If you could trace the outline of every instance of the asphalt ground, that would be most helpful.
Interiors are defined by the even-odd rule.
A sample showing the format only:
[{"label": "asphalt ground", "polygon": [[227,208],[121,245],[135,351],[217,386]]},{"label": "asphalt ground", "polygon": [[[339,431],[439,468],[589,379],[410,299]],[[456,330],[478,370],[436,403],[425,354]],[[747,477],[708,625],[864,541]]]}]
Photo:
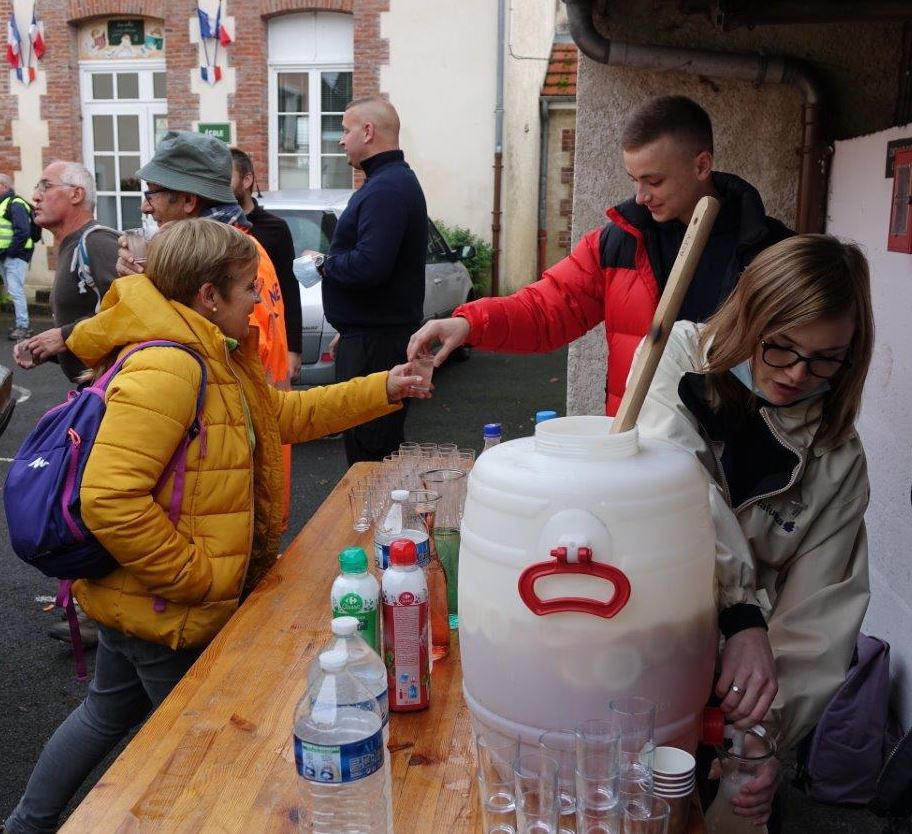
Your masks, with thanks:
[{"label": "asphalt ground", "polygon": [[[70,648],[46,636],[47,628],[58,620],[59,613],[48,609],[57,586],[15,558],[7,539],[5,514],[0,514],[0,651],[2,678],[0,693],[0,742],[7,758],[0,777],[0,820],[4,819],[19,798],[42,747],[62,719],[79,703],[86,689],[76,679]],[[566,385],[566,349],[542,356],[516,356],[475,352],[468,362],[450,363],[435,373],[435,398],[413,402],[406,425],[409,440],[447,442],[480,449],[483,423],[501,421],[505,440],[531,434],[535,411],[550,408],[564,414]],[[293,491],[289,531],[282,546],[287,545],[347,469],[341,439],[327,439],[299,445],[294,450]],[[70,386],[56,365],[45,365],[28,372],[14,369],[14,382],[23,397],[0,443],[0,471],[5,479],[8,462],[40,415],[63,399]],[[880,834],[884,824],[865,811],[818,805],[788,784],[794,762],[786,761],[785,831],[796,834]],[[120,748],[88,780],[74,801],[78,802],[103,773]],[[12,368],[11,342],[0,343],[0,362]],[[0,336],[12,325],[8,317],[0,317]],[[49,326],[48,322],[34,321],[33,329]],[[88,652],[90,675],[94,653]]]}]

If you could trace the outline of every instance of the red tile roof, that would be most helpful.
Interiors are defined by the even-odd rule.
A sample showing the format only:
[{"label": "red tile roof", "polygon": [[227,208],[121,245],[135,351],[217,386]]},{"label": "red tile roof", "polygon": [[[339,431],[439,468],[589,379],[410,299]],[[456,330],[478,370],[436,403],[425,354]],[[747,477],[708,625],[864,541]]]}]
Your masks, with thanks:
[{"label": "red tile roof", "polygon": [[578,51],[576,45],[571,42],[554,42],[552,48],[548,68],[541,92],[541,96],[565,96],[576,97],[576,90]]}]

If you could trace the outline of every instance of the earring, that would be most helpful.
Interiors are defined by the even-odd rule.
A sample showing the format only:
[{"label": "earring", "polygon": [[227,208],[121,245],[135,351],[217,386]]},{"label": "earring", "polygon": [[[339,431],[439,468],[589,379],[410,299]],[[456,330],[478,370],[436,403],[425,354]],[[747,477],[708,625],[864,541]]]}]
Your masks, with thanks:
[{"label": "earring", "polygon": [[215,312],[217,312],[217,308],[214,304],[212,307],[212,311]]}]

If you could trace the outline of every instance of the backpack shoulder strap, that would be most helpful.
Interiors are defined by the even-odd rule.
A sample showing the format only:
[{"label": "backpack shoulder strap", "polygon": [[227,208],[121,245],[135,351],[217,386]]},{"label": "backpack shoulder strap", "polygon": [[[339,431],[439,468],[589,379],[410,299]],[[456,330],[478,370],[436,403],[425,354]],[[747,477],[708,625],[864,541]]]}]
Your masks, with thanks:
[{"label": "backpack shoulder strap", "polygon": [[200,456],[205,457],[207,449],[207,439],[205,425],[203,421],[203,410],[207,385],[207,369],[204,361],[198,353],[184,344],[167,340],[151,340],[136,345],[116,361],[92,387],[104,392],[114,375],[120,370],[127,359],[134,354],[149,347],[171,347],[180,349],[191,355],[198,363],[202,373],[200,387],[198,391],[194,421],[163,471],[153,493],[159,493],[173,473],[176,476],[169,507],[169,518],[175,526],[179,518],[184,488],[187,452],[190,442],[199,435],[200,441]]},{"label": "backpack shoulder strap", "polygon": [[87,246],[87,237],[95,231],[104,230],[117,234],[116,230],[101,224],[94,224],[83,232],[74,250],[70,268],[71,272],[76,272],[79,292],[84,293],[90,288],[97,296],[95,312],[100,310],[101,297],[96,285],[91,270],[91,266]]}]

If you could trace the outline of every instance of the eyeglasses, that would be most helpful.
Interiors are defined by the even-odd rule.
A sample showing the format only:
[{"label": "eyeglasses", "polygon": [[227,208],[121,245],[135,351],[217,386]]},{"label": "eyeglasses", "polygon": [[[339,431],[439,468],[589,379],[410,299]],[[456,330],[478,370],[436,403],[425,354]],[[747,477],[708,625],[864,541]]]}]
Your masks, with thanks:
[{"label": "eyeglasses", "polygon": [[841,359],[826,357],[805,357],[793,349],[762,340],[761,341],[763,361],[768,365],[775,368],[785,368],[792,367],[802,362],[806,363],[808,371],[813,376],[826,379],[830,378],[843,368],[851,367],[852,362],[849,358]]},{"label": "eyeglasses", "polygon": [[162,189],[152,190],[145,190],[143,193],[144,199],[151,204],[153,196],[158,194],[165,193],[173,193],[171,189],[163,188]]},{"label": "eyeglasses", "polygon": [[52,182],[46,179],[40,179],[34,188],[35,192],[42,195],[52,188],[61,187],[81,187],[79,185],[63,182]]}]

